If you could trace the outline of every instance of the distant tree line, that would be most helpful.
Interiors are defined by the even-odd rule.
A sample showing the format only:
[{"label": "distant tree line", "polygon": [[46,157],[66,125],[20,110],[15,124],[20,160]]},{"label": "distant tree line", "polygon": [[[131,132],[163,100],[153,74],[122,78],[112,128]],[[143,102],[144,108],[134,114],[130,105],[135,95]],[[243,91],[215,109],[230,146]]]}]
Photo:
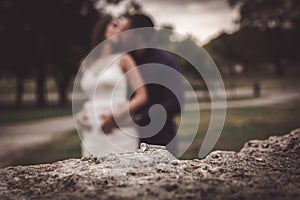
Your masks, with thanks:
[{"label": "distant tree line", "polygon": [[232,72],[234,65],[239,64],[243,65],[246,73],[252,70],[257,72],[262,63],[272,63],[275,67],[275,73],[280,77],[284,76],[285,68],[286,63],[300,63],[300,45],[299,47],[300,39],[299,37],[300,33],[300,1],[296,0],[228,0],[229,5],[233,7],[238,6],[240,14],[240,18],[236,21],[239,25],[239,30],[231,34],[224,33],[219,36],[208,43],[205,47],[215,59],[219,66],[223,65],[227,65]]},{"label": "distant tree line", "polygon": [[10,74],[15,76],[17,81],[16,105],[21,106],[24,89],[24,80],[28,78],[33,78],[36,83],[36,98],[37,106],[46,106],[45,91],[46,79],[48,75],[54,76],[59,92],[59,100],[60,104],[65,105],[67,100],[66,92],[69,81],[78,69],[78,64],[80,60],[88,52],[90,36],[93,25],[98,18],[98,12],[94,9],[91,1],[86,0],[3,0],[0,3],[0,56],[1,60],[0,71],[1,75],[6,75]]}]

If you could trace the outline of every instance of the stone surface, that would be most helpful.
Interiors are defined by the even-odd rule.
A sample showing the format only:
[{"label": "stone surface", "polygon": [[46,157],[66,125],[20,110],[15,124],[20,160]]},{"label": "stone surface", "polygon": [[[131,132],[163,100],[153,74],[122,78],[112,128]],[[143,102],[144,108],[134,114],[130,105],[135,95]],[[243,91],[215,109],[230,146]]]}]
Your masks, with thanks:
[{"label": "stone surface", "polygon": [[85,157],[81,159],[71,159],[57,162],[53,164],[47,164],[31,166],[19,166],[0,169],[0,199],[131,199],[300,199],[300,129],[283,136],[273,136],[266,140],[262,141],[257,140],[246,143],[240,152],[216,151],[209,154],[204,160],[178,160],[168,153],[165,148],[160,146],[142,145],[141,149],[135,152],[116,154],[110,154],[100,157]]}]

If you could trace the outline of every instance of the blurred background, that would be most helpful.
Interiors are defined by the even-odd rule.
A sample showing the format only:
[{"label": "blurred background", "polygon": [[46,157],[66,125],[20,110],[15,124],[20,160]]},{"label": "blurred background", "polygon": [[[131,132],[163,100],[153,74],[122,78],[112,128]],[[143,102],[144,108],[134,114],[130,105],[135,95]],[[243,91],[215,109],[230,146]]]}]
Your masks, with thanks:
[{"label": "blurred background", "polygon": [[[228,105],[226,122],[221,136],[214,149],[238,151],[249,139],[265,139],[272,135],[282,135],[300,126],[300,92],[299,88],[300,62],[300,2],[296,0],[151,0],[144,1],[112,0],[0,0],[0,167],[54,162],[63,159],[80,157],[80,141],[73,124],[71,100],[73,83],[81,60],[92,48],[91,37],[95,23],[108,13],[119,16],[125,13],[144,13],[152,15],[158,26],[170,29],[187,36],[179,37],[171,35],[165,39],[172,49],[187,48],[196,54],[203,48],[208,52],[221,72],[225,85]],[[185,76],[197,92],[201,110],[201,118],[197,135],[192,145],[181,158],[188,159],[196,157],[209,124],[210,118],[209,96],[203,80],[189,63],[175,55],[181,65]],[[189,131],[189,123],[193,122],[193,114],[191,110],[191,116],[183,121],[186,136],[193,135]],[[189,106],[189,94],[187,90],[186,97]],[[203,62],[200,57],[198,62]]]}]

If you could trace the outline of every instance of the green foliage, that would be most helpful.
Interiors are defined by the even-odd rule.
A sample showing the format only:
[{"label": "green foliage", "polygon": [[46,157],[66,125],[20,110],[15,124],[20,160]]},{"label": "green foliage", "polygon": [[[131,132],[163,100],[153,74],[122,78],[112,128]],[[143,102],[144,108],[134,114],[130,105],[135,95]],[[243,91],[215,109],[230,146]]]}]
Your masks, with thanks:
[{"label": "green foliage", "polygon": [[62,104],[66,104],[65,91],[71,77],[75,74],[78,69],[78,63],[89,50],[89,38],[92,27],[98,17],[97,11],[93,8],[93,4],[88,0],[38,0],[16,1],[6,0],[1,2],[0,7],[0,36],[1,44],[0,48],[1,64],[1,71],[5,73],[11,73],[16,76],[19,82],[18,87],[17,96],[21,96],[23,91],[21,81],[26,78],[35,77],[37,84],[36,92],[37,94],[37,104],[41,106],[45,105],[45,78],[50,75],[54,76],[57,81],[58,88],[61,90],[60,95]]},{"label": "green foliage", "polygon": [[261,67],[267,63],[269,63],[276,67],[275,70],[276,75],[280,76],[284,76],[284,67],[285,63],[290,63],[294,62],[299,63],[299,57],[300,49],[298,43],[299,43],[300,27],[300,5],[298,0],[290,0],[286,1],[276,0],[228,0],[230,6],[239,6],[240,16],[237,22],[239,23],[240,29],[236,32],[232,34],[223,33],[217,38],[208,43],[205,47],[217,62],[222,66],[227,66],[232,73],[235,64],[242,64],[246,72],[252,71],[256,73],[263,70]]},{"label": "green foliage", "polygon": [[285,29],[289,28],[296,27],[299,22],[300,12],[299,13],[300,8],[300,4],[298,0],[239,0],[227,0],[230,6],[234,7],[235,6],[240,6],[240,18],[237,22],[243,27],[256,27],[261,29],[274,28],[280,28]]},{"label": "green foliage", "polygon": [[[35,0],[29,0],[27,1],[7,1],[0,6],[1,12],[1,34],[4,46],[1,49],[1,55],[7,51],[8,59],[4,56],[2,60],[6,63],[5,67],[9,70],[13,63],[12,58],[16,60],[16,67],[24,71],[28,71],[32,68],[40,67],[45,68],[45,63],[71,63],[75,68],[80,58],[76,53],[83,57],[83,51],[87,49],[87,44],[89,39],[88,35],[92,25],[97,16],[96,11],[92,8],[92,4],[87,0],[77,0],[73,1],[63,0],[47,0],[43,1]],[[70,67],[63,64],[62,69]]]}]

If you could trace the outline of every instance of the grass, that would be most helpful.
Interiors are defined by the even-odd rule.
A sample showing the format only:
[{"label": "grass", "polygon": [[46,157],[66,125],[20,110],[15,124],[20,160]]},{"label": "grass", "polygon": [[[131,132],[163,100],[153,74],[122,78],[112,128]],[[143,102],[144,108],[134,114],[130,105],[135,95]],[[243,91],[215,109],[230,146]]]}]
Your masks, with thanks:
[{"label": "grass", "polygon": [[[282,135],[287,133],[294,129],[300,127],[299,121],[300,117],[300,100],[285,104],[280,104],[273,106],[269,106],[253,108],[228,109],[225,125],[221,135],[214,149],[215,150],[232,150],[236,151],[240,150],[245,142],[254,139],[266,139],[272,135]],[[25,151],[17,157],[12,159],[11,165],[23,165],[43,163],[51,163],[60,160],[70,158],[79,158],[81,154],[80,151],[80,140],[76,132],[72,131],[61,136],[52,141]],[[210,111],[203,111],[201,114],[200,128],[195,140],[188,150],[181,158],[184,159],[189,159],[196,158],[209,123],[210,117]]]},{"label": "grass", "polygon": [[80,158],[81,156],[80,139],[76,131],[71,131],[60,136],[51,141],[23,151],[17,155],[12,158],[10,164],[11,166],[22,165],[26,165],[46,163],[53,163],[53,162],[70,158]]},{"label": "grass", "polygon": [[0,123],[4,123],[23,122],[35,120],[46,119],[50,118],[63,116],[72,115],[72,111],[71,107],[50,107],[46,108],[33,108],[13,109],[14,108],[6,109],[2,109],[0,113]]},{"label": "grass", "polygon": [[[299,118],[300,120],[300,101],[296,100],[287,104],[281,104],[270,106],[251,108],[242,108],[228,109],[225,124],[221,135],[214,149],[215,150],[231,150],[238,151],[242,148],[244,143],[253,139],[266,139],[272,135],[282,135],[290,132],[290,131],[300,127]],[[207,130],[210,118],[210,111],[201,111],[200,127],[195,140],[189,149],[181,158],[195,158],[197,155]]]}]

